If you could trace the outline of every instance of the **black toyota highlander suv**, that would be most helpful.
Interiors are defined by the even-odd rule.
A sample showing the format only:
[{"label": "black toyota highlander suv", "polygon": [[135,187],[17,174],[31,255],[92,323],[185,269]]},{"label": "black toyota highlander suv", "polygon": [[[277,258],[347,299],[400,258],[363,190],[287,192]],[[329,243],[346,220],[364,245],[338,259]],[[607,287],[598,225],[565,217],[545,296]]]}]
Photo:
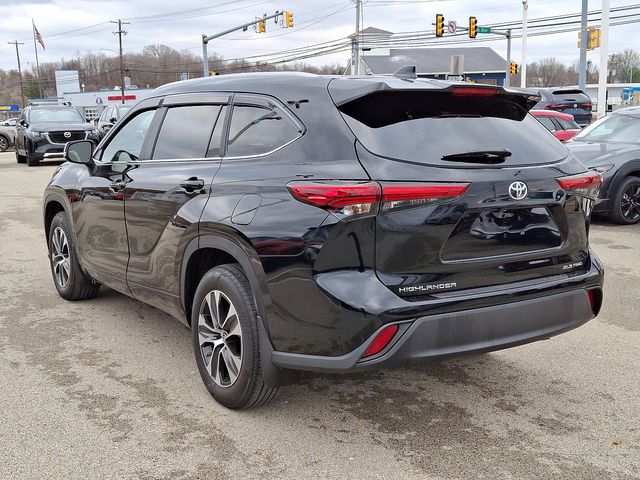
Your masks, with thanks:
[{"label": "black toyota highlander suv", "polygon": [[36,166],[41,160],[56,158],[61,159],[65,144],[71,141],[85,139],[97,143],[99,138],[97,129],[86,121],[78,111],[70,105],[64,104],[46,104],[40,105],[36,104],[25,107],[19,119],[16,129],[15,145],[16,153],[16,159],[18,163],[26,163],[30,166]]},{"label": "black toyota highlander suv", "polygon": [[78,300],[94,297],[102,284],[163,310],[191,327],[195,358],[204,383],[214,398],[228,408],[248,408],[272,399],[280,385],[298,380],[300,372],[354,372],[459,353],[494,350],[547,338],[583,324],[598,314],[602,300],[603,268],[588,243],[590,213],[600,185],[600,173],[585,169],[528,111],[538,98],[496,87],[455,84],[404,76],[351,78],[288,73],[230,75],[176,83],[159,88],[118,122],[95,150],[89,140],[68,143],[65,153],[68,162],[58,168],[44,194],[44,223],[54,284],[63,299]]}]

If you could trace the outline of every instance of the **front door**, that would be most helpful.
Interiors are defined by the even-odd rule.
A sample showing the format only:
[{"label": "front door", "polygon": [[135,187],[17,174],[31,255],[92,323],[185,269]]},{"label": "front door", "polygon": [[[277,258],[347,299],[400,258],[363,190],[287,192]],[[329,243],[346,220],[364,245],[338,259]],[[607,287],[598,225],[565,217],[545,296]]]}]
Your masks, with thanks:
[{"label": "front door", "polygon": [[188,242],[197,236],[200,216],[209,197],[210,186],[220,164],[220,150],[222,135],[227,109],[227,96],[198,95],[165,99],[160,113],[163,117],[150,159],[140,162],[139,168],[129,171],[127,184],[123,192],[125,199],[125,214],[130,254],[127,276],[128,285],[134,297],[180,317],[180,277],[181,253]]},{"label": "front door", "polygon": [[129,173],[137,168],[137,160],[141,157],[156,110],[150,109],[140,112],[123,125],[107,144],[96,152],[95,165],[88,167],[77,181],[77,194],[73,200],[72,205],[77,240],[78,254],[81,264],[93,278],[120,292],[130,294],[126,281],[126,270],[129,252],[124,213],[124,190],[129,178]]}]

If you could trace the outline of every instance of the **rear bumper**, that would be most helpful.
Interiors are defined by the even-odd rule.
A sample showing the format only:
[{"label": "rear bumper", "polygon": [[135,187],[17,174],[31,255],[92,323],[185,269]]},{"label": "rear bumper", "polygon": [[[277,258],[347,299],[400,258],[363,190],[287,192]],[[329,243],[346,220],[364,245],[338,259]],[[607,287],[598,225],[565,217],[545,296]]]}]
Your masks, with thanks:
[{"label": "rear bumper", "polygon": [[390,343],[378,355],[362,360],[362,355],[376,336],[379,330],[360,346],[347,354],[336,357],[296,354],[274,351],[271,356],[273,364],[282,368],[323,372],[352,372],[391,366],[439,357],[473,352],[497,350],[548,338],[580,326],[595,317],[586,289],[578,289],[537,298],[470,310],[420,317],[413,320],[398,322],[399,330]]}]

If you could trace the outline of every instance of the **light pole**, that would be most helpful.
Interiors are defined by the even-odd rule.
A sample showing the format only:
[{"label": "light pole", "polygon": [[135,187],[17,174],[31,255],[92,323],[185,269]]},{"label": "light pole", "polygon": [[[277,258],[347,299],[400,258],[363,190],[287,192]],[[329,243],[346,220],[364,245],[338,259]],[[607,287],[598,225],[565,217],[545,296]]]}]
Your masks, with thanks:
[{"label": "light pole", "polygon": [[522,41],[522,49],[521,72],[521,88],[525,88],[526,86],[527,65],[526,61],[527,37],[528,8],[528,0],[522,0],[523,10],[523,18]]}]

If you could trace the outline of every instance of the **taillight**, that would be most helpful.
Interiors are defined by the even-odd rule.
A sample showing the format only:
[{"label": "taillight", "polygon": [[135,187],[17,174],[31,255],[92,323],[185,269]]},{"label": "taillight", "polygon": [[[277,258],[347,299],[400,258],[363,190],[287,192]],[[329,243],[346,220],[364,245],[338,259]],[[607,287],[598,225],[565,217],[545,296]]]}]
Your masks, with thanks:
[{"label": "taillight", "polygon": [[591,111],[592,109],[592,103],[584,103],[579,105],[582,108]]},{"label": "taillight", "polygon": [[454,199],[464,194],[469,187],[469,183],[386,183],[380,184],[373,182],[358,183],[346,182],[294,182],[286,185],[290,192],[297,200],[332,212],[342,216],[347,216],[359,214],[377,213],[378,203],[384,211],[426,205]]},{"label": "taillight", "polygon": [[590,304],[591,309],[594,314],[597,315],[601,309],[603,298],[602,289],[597,288],[587,290],[588,297]]},{"label": "taillight", "polygon": [[566,105],[562,104],[560,104],[548,103],[545,108],[554,110],[558,110],[562,109],[566,107]]},{"label": "taillight", "polygon": [[287,187],[291,193],[297,200],[346,216],[357,214],[371,213],[381,198],[381,190],[379,184],[374,182],[362,183],[338,183],[300,182],[298,183],[290,183]]},{"label": "taillight", "polygon": [[393,325],[389,325],[381,330],[367,348],[362,356],[363,358],[372,356],[377,354],[383,350],[391,341],[398,331],[399,327],[395,324]]},{"label": "taillight", "polygon": [[560,187],[564,190],[580,196],[588,197],[592,199],[596,199],[602,182],[602,175],[598,172],[591,171],[581,174],[558,178],[556,179]]},{"label": "taillight", "polygon": [[469,183],[427,183],[423,184],[407,183],[382,183],[382,210],[389,210],[429,204],[453,199],[462,196],[469,187]]}]

